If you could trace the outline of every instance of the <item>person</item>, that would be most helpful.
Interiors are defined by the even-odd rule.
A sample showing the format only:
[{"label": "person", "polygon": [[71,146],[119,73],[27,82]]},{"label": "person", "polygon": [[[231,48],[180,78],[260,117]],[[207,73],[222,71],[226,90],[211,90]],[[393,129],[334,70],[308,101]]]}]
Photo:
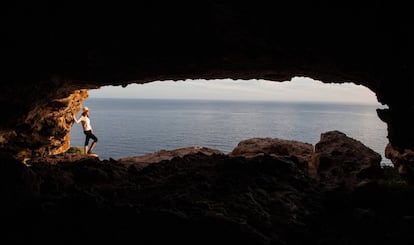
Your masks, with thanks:
[{"label": "person", "polygon": [[[83,111],[81,116],[78,120],[74,114],[73,118],[76,123],[77,123],[81,122],[85,136],[86,136],[84,146],[84,154],[94,154],[93,150],[95,147],[98,140],[96,136],[93,132],[90,121],[89,114],[89,108],[87,107],[83,107]],[[88,151],[88,148],[90,139],[94,140],[93,141]]]}]

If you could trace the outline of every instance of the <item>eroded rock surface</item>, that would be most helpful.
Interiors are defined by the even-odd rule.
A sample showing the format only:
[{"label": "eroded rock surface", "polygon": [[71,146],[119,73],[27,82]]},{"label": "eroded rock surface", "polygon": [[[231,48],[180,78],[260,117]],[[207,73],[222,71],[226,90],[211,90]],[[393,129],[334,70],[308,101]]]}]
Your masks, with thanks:
[{"label": "eroded rock surface", "polygon": [[388,144],[385,150],[385,156],[391,160],[394,166],[398,169],[399,173],[403,175],[408,178],[409,181],[414,183],[414,151],[407,149],[402,150],[400,151],[398,150],[393,148],[391,144]]},{"label": "eroded rock surface", "polygon": [[[38,101],[32,101],[27,103],[34,103],[27,105],[33,108],[26,115],[22,114],[22,120],[12,127],[3,128],[0,132],[0,151],[10,154],[20,161],[24,162],[32,158],[40,157],[62,153],[69,149],[70,145],[70,131],[73,124],[73,115],[77,114],[82,106],[82,101],[88,97],[87,89],[83,90],[67,91],[68,94],[63,93],[60,98],[50,98],[50,100]],[[47,87],[43,88],[47,91]]]},{"label": "eroded rock surface", "polygon": [[280,157],[285,157],[290,159],[296,163],[301,170],[308,171],[308,164],[310,161],[313,154],[313,145],[311,144],[297,141],[274,138],[253,138],[239,142],[237,146],[228,155],[233,156],[254,157],[260,155],[270,155]]},{"label": "eroded rock surface", "polygon": [[141,155],[140,156],[124,157],[117,160],[119,163],[129,167],[132,165],[135,167],[140,168],[144,167],[150,164],[159,162],[165,160],[170,160],[176,157],[183,157],[186,155],[200,153],[209,156],[217,154],[221,155],[225,154],[219,150],[205,147],[197,146],[192,147],[187,147],[171,150],[163,150],[152,153]]},{"label": "eroded rock surface", "polygon": [[338,187],[338,186],[351,188],[365,179],[376,178],[376,177],[380,170],[381,155],[378,153],[367,147],[359,141],[346,136],[344,133],[337,131],[331,131],[321,134],[320,140],[315,146],[315,153],[312,158],[310,166],[310,172],[318,178],[320,182],[322,182],[329,186]]}]

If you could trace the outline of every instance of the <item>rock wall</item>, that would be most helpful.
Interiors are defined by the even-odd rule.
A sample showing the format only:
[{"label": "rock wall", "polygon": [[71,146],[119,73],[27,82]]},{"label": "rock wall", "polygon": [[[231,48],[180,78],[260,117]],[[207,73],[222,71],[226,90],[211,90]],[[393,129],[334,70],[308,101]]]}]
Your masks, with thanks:
[{"label": "rock wall", "polygon": [[161,4],[135,3],[131,6],[111,3],[98,5],[58,3],[49,4],[33,3],[23,5],[14,2],[5,7],[2,16],[3,47],[2,57],[3,71],[0,86],[0,108],[3,114],[0,120],[0,142],[2,150],[24,158],[30,151],[53,154],[65,150],[71,123],[70,115],[80,109],[81,97],[76,96],[76,91],[107,85],[126,85],[132,83],[143,83],[160,80],[203,79],[264,79],[274,81],[286,81],[295,76],[306,76],[329,83],[351,82],[363,85],[375,92],[380,103],[388,105],[388,109],[378,110],[378,115],[388,126],[388,137],[391,145],[399,151],[414,149],[414,119],[408,115],[414,115],[414,77],[412,23],[408,6],[400,5],[349,3],[339,6],[331,4],[290,4],[250,3],[226,4],[213,1],[202,1],[202,3],[184,4],[173,3]]},{"label": "rock wall", "polygon": [[0,132],[0,147],[18,159],[23,161],[35,157],[61,153],[67,150],[70,146],[70,132],[73,122],[72,117],[81,109],[82,101],[88,97],[88,90],[76,90],[70,94],[63,98],[55,99],[48,101],[43,101],[35,105],[15,127],[5,128]]}]

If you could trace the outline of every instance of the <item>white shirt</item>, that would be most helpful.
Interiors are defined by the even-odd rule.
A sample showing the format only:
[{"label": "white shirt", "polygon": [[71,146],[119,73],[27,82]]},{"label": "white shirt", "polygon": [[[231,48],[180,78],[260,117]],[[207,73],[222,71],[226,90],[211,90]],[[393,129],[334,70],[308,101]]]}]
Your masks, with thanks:
[{"label": "white shirt", "polygon": [[92,127],[91,126],[89,117],[85,116],[82,115],[79,119],[79,120],[74,117],[76,123],[82,122],[83,130],[86,131],[92,130]]}]

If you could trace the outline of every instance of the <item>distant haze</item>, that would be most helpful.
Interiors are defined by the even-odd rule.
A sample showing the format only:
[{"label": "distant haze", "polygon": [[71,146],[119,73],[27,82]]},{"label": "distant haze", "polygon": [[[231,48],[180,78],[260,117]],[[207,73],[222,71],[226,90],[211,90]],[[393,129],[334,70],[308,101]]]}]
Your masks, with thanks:
[{"label": "distant haze", "polygon": [[120,86],[106,86],[96,90],[89,90],[90,98],[129,98],[184,99],[228,100],[263,101],[295,101],[300,102],[304,101],[317,102],[363,103],[364,104],[378,104],[377,99],[374,93],[366,87],[352,83],[338,84],[333,83],[329,84],[303,77],[295,77],[290,81],[282,82],[278,82],[262,80],[233,80],[229,79],[217,80],[196,80],[174,81],[159,81],[143,84],[131,84],[124,88]]}]

